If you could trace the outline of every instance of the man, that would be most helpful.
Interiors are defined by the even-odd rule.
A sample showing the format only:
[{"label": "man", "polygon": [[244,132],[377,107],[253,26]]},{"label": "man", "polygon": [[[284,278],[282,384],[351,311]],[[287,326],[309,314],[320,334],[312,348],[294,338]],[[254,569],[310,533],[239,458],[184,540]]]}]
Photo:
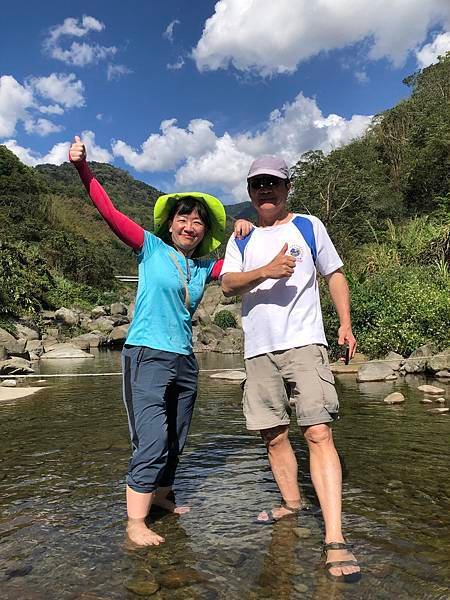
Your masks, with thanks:
[{"label": "man", "polygon": [[[271,468],[282,497],[282,505],[272,510],[272,519],[276,520],[300,512],[302,505],[297,478],[297,462],[288,438],[291,404],[295,405],[298,422],[309,447],[311,476],[321,507],[325,525],[325,542],[326,568],[329,576],[340,581],[354,581],[360,577],[360,570],[342,535],[341,524],[341,500],[342,472],[329,424],[338,417],[338,403],[333,376],[329,368],[316,273],[316,269],[325,277],[340,320],[338,343],[348,345],[350,357],[354,355],[356,344],[351,327],[349,292],[347,282],[341,269],[343,265],[323,225],[317,217],[291,214],[286,207],[290,187],[288,167],[282,158],[265,155],[252,163],[247,179],[249,196],[258,215],[259,226],[243,241],[231,236],[228,243],[222,273],[222,289],[225,296],[242,295],[242,320],[245,338],[245,360],[247,376],[242,402],[248,430],[259,430],[267,449]],[[269,514],[265,511],[258,516],[259,521],[271,521]]]}]

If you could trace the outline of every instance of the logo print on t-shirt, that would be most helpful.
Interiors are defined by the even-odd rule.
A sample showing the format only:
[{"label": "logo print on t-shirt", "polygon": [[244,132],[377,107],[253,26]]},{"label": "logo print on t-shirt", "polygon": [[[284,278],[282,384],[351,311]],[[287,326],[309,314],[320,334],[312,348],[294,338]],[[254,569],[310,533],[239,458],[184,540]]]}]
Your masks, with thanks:
[{"label": "logo print on t-shirt", "polygon": [[304,251],[302,246],[294,245],[292,245],[289,250],[289,254],[294,257],[297,261],[302,262],[303,260]]}]

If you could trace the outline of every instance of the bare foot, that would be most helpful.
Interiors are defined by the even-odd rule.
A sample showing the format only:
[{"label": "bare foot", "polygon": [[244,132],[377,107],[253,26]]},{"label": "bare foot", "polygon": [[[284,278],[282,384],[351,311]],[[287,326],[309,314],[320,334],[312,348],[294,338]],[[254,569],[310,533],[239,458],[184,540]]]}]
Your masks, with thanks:
[{"label": "bare foot", "polygon": [[131,542],[139,546],[146,546],[159,545],[165,541],[165,539],[147,527],[144,520],[138,519],[129,519],[127,526],[127,534]]},{"label": "bare foot", "polygon": [[263,511],[257,515],[257,521],[263,522],[272,521],[272,520],[277,521],[285,517],[290,516],[296,515],[301,510],[302,506],[296,507],[289,507],[283,504],[279,507],[274,508],[269,511]]},{"label": "bare foot", "polygon": [[186,506],[177,506],[175,502],[170,498],[174,496],[168,490],[162,489],[155,492],[152,502],[152,506],[156,506],[174,514],[182,515],[190,511],[190,507]]},{"label": "bare foot", "polygon": [[[328,549],[326,552],[326,564],[339,561],[350,561],[352,560],[356,562],[356,558],[350,550],[346,549]],[[360,567],[357,565],[344,565],[340,566],[336,566],[327,568],[329,573],[332,577],[351,576],[358,576],[360,573]]]}]

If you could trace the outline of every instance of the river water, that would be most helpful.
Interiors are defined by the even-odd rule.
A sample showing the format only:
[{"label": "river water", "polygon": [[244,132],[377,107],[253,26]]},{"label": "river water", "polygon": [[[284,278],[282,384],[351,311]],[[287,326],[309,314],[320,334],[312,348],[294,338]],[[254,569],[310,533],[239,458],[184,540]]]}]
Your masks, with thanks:
[{"label": "river water", "polygon": [[[180,465],[176,485],[178,503],[191,505],[191,512],[181,517],[154,515],[152,527],[167,539],[161,547],[132,550],[124,542],[125,509],[123,481],[129,455],[128,429],[121,399],[120,377],[100,374],[120,371],[120,352],[99,352],[94,360],[48,362],[40,367],[43,374],[97,372],[97,377],[47,379],[41,393],[0,405],[0,598],[27,600],[86,600],[148,598],[169,599],[350,599],[449,599],[450,485],[448,470],[450,415],[427,413],[431,405],[421,404],[417,386],[425,380],[411,377],[400,382],[357,384],[352,376],[339,377],[338,387],[341,403],[341,418],[333,428],[344,471],[344,528],[363,569],[361,582],[351,585],[336,584],[326,579],[321,561],[322,523],[308,473],[307,450],[293,421],[291,437],[300,465],[302,490],[312,507],[308,516],[264,526],[253,523],[258,511],[277,505],[279,499],[259,437],[245,431],[240,405],[241,393],[237,383],[214,380],[205,372],[201,373],[199,397],[187,447]],[[237,356],[211,354],[198,357],[201,369],[241,367],[242,359]],[[381,400],[394,389],[403,392],[408,399],[404,405],[386,406]]]}]

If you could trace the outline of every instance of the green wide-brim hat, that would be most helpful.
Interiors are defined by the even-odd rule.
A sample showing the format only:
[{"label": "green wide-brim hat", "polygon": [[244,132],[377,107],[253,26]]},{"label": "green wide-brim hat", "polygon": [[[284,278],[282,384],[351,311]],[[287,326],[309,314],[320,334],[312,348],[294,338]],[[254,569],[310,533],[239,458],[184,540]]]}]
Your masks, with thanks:
[{"label": "green wide-brim hat", "polygon": [[192,197],[202,202],[206,208],[208,212],[211,224],[210,229],[206,232],[202,241],[195,250],[193,256],[197,257],[206,255],[218,248],[225,238],[226,215],[225,210],[221,202],[213,196],[208,194],[197,192],[186,192],[163,195],[159,197],[154,206],[154,233],[159,237],[165,241],[170,241],[170,236],[168,222],[168,218],[171,210],[176,202],[181,198],[188,197]]}]

